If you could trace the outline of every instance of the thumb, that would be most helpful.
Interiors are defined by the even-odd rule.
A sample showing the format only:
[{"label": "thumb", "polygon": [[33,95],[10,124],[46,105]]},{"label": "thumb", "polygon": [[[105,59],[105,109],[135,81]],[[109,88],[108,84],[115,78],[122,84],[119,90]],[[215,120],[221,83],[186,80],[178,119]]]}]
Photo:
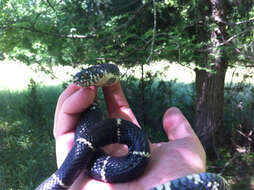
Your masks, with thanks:
[{"label": "thumb", "polygon": [[180,139],[187,137],[192,137],[197,138],[196,134],[194,132],[189,123],[182,113],[179,109],[175,107],[170,107],[165,113],[163,119],[163,128],[167,135],[169,140],[173,140]]}]

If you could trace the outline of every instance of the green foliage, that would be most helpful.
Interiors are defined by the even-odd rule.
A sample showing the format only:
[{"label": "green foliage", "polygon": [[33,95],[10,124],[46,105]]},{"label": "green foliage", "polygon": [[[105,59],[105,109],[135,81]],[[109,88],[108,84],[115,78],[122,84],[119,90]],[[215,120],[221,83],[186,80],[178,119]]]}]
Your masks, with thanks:
[{"label": "green foliage", "polygon": [[215,173],[221,173],[227,180],[230,183],[232,190],[239,190],[237,189],[249,190],[253,188],[254,186],[254,180],[253,176],[254,176],[253,170],[254,166],[254,154],[252,153],[242,153],[236,152],[232,154],[225,149],[222,148],[218,150],[219,156],[220,154],[220,159],[215,161],[209,161],[207,165],[207,171]]},{"label": "green foliage", "polygon": [[193,121],[194,105],[195,100],[193,94],[194,92],[193,85],[190,85],[179,83],[176,80],[168,82],[165,82],[161,80],[152,80],[148,78],[143,82],[134,78],[129,78],[126,83],[122,83],[124,91],[130,105],[133,110],[136,117],[153,142],[157,142],[162,140],[162,139],[166,140],[167,138],[163,132],[162,123],[162,118],[167,108],[172,106],[176,106],[182,109],[187,118],[192,122]]},{"label": "green foliage", "polygon": [[0,161],[1,162],[0,173],[1,179],[0,188],[8,190],[15,189],[34,189],[36,185],[56,169],[54,143],[52,132],[54,111],[56,104],[57,97],[62,89],[58,87],[56,88],[50,88],[45,89],[40,87],[31,80],[28,91],[17,92],[1,91],[0,96],[0,102],[4,109],[0,109],[0,145],[1,143],[0,152],[1,156]]},{"label": "green foliage", "polygon": [[30,84],[28,84],[28,93],[25,98],[25,102],[23,102],[23,104],[21,108],[21,110],[24,114],[25,116],[30,117],[27,119],[35,123],[35,125],[39,125],[47,118],[43,118],[44,114],[42,115],[41,116],[42,110],[42,102],[39,96],[38,95],[38,86],[34,80],[32,79],[30,79]]},{"label": "green foliage", "polygon": [[[156,1],[155,8],[151,0],[143,1],[134,0],[130,1],[125,0],[117,1],[113,0],[107,1],[98,0],[94,1],[88,0],[62,1],[59,3],[56,1],[10,1],[6,0],[0,2],[1,11],[0,22],[0,55],[7,54],[9,58],[18,59],[28,64],[39,63],[51,66],[57,64],[70,65],[77,66],[83,63],[92,64],[109,61],[130,66],[144,63],[149,54],[147,50],[151,48],[152,44],[153,32],[154,26],[156,30],[154,47],[155,53],[152,59],[160,59],[165,58],[171,61],[175,61],[186,64],[193,62],[198,66],[207,68],[211,65],[206,66],[200,62],[203,52],[210,44],[208,35],[205,41],[200,38],[200,25],[206,17],[206,24],[202,25],[203,34],[209,35],[210,31],[219,26],[208,13],[210,9],[209,5],[203,1],[185,1],[181,0],[173,1]],[[249,43],[253,37],[253,31],[245,24],[236,24],[238,21],[247,20],[253,16],[253,1],[247,1],[239,4],[238,1],[225,1],[223,5],[226,11],[228,24],[226,26],[228,37],[236,35],[236,39],[220,47],[226,51],[229,61],[234,64],[236,60],[246,62],[250,58],[248,54],[249,50],[245,50],[241,45],[244,43]],[[236,53],[236,46],[240,52],[244,51],[244,53]],[[157,21],[155,27],[153,20]],[[156,10],[156,16],[153,14]]]}]

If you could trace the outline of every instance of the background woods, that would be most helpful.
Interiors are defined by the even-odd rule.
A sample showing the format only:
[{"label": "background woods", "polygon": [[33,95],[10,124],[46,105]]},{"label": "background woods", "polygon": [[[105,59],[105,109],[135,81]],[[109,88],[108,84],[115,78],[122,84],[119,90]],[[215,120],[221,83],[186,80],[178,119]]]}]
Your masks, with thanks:
[{"label": "background woods", "polygon": [[[78,69],[87,64],[93,64],[111,62],[118,64],[124,71],[122,84],[131,105],[138,118],[153,141],[160,141],[166,138],[159,129],[162,115],[166,108],[173,105],[181,108],[190,121],[205,148],[209,158],[212,162],[208,164],[208,170],[223,174],[228,177],[229,181],[236,190],[240,186],[249,189],[254,188],[253,169],[253,156],[254,100],[253,73],[251,69],[254,65],[253,35],[254,19],[254,2],[250,0],[241,1],[221,0],[110,0],[106,1],[96,0],[55,0],[0,0],[0,56],[1,60],[12,59],[30,65],[36,64],[39,71],[43,71],[52,77],[56,77],[53,68],[57,66],[70,66]],[[25,158],[31,162],[15,162],[11,171],[4,166],[0,166],[0,188],[7,189],[18,187],[25,189],[32,189],[42,179],[54,170],[54,151],[52,147],[53,141],[51,130],[52,126],[52,118],[57,97],[63,89],[62,86],[44,88],[37,84],[35,80],[31,80],[27,90],[22,92],[1,91],[0,128],[0,142],[4,144],[0,149],[1,155],[5,150],[10,154],[0,159],[10,167],[14,164],[8,163],[12,156],[19,147],[28,152],[32,150],[33,154]],[[167,63],[160,60],[182,65],[194,71],[196,80],[190,84],[179,83],[178,79],[167,81],[162,78],[176,71],[166,69]],[[15,183],[10,183],[15,167],[21,170],[23,175],[16,177]],[[45,165],[39,164],[48,154],[50,158],[50,165],[53,169],[49,171]],[[226,73],[230,68],[232,72],[232,81],[225,81]],[[46,150],[44,157],[36,158],[37,151]],[[39,171],[32,176],[27,173],[33,171]],[[38,145],[37,139],[46,143]],[[234,82],[234,77],[238,77],[238,81]],[[243,72],[236,72],[240,67]],[[15,97],[22,98],[19,102]],[[51,98],[46,100],[45,95]],[[133,76],[130,71],[135,71]],[[41,132],[42,127],[46,132]],[[33,183],[28,181],[33,178]],[[64,86],[69,82],[65,81]],[[242,166],[247,169],[242,170]]]}]

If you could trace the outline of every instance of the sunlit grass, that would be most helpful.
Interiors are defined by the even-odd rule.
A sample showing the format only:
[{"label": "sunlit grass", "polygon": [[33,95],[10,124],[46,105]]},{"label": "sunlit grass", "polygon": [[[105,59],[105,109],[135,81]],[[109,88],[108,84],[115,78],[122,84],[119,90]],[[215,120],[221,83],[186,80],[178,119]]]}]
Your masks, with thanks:
[{"label": "sunlit grass", "polygon": [[8,90],[12,91],[26,89],[30,81],[30,79],[33,79],[36,83],[41,84],[47,86],[53,86],[61,84],[65,81],[71,80],[70,79],[72,73],[73,75],[76,71],[74,69],[69,66],[61,67],[63,66],[53,67],[53,71],[56,78],[53,78],[45,73],[41,71],[37,71],[36,69],[37,65],[28,66],[24,64],[8,61],[3,61],[1,62],[0,63],[0,90]]},{"label": "sunlit grass", "polygon": [[[48,86],[58,85],[69,80],[71,80],[71,76],[79,70],[73,68],[69,66],[61,66],[53,67],[54,74],[57,78],[52,79],[50,75],[48,75],[41,71],[36,71],[36,65],[30,66],[20,63],[9,61],[2,61],[0,64],[0,90],[8,90],[12,91],[17,90],[21,90],[27,88],[28,85],[31,78],[37,83],[42,84]],[[195,77],[194,72],[190,69],[176,64],[172,64],[166,61],[159,62],[153,63],[148,66],[144,66],[145,73],[149,71],[154,74],[157,73],[162,73],[158,75],[160,79],[167,81],[173,80],[177,79],[178,82],[189,83],[193,82]],[[124,76],[127,72],[128,75],[133,75],[137,78],[141,78],[141,66],[137,66],[132,68],[127,69],[120,67],[121,72]]]},{"label": "sunlit grass", "polygon": [[[53,71],[56,78],[53,78],[41,71],[36,71],[37,65],[28,66],[24,64],[11,61],[0,61],[0,90],[8,90],[12,91],[26,89],[28,85],[31,78],[37,83],[47,86],[52,86],[59,85],[66,81],[71,80],[72,75],[76,73],[79,70],[74,69],[70,66],[62,66],[52,67]],[[184,66],[166,61],[159,61],[144,66],[144,71],[153,73],[151,74],[159,73],[158,78],[166,81],[175,80],[179,82],[187,84],[191,83],[195,81],[195,74],[194,70]],[[226,77],[226,83],[234,83],[242,81],[254,83],[254,69],[239,67],[237,68],[231,68],[227,70]],[[137,78],[141,78],[141,66],[136,66],[130,69],[120,68],[122,74],[133,75]]]}]

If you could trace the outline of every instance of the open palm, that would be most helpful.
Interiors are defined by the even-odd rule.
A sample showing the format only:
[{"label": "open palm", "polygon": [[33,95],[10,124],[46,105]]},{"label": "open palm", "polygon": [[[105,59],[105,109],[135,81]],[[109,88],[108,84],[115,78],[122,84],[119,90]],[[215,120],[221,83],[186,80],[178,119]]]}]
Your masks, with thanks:
[{"label": "open palm", "polygon": [[[173,107],[166,111],[163,118],[163,126],[165,131],[169,138],[169,142],[163,142],[150,144],[151,150],[151,158],[147,168],[142,176],[137,179],[130,182],[113,184],[97,181],[82,173],[70,188],[72,190],[92,190],[96,189],[111,190],[146,190],[153,187],[171,180],[180,177],[190,174],[204,172],[205,170],[205,152],[200,142],[188,122],[179,110]],[[93,102],[97,94],[97,89],[92,87],[82,88],[72,84],[60,95],[58,102],[55,115],[54,134],[56,141],[56,145],[57,165],[60,166],[71,149],[74,143],[75,128],[78,121],[80,113]],[[103,88],[105,99],[107,106],[109,117],[114,118],[121,118],[131,121],[139,126],[137,121],[126,100],[121,88],[120,83]],[[127,147],[123,145],[115,144],[104,147],[104,150],[111,155],[118,156],[127,153]]]}]

